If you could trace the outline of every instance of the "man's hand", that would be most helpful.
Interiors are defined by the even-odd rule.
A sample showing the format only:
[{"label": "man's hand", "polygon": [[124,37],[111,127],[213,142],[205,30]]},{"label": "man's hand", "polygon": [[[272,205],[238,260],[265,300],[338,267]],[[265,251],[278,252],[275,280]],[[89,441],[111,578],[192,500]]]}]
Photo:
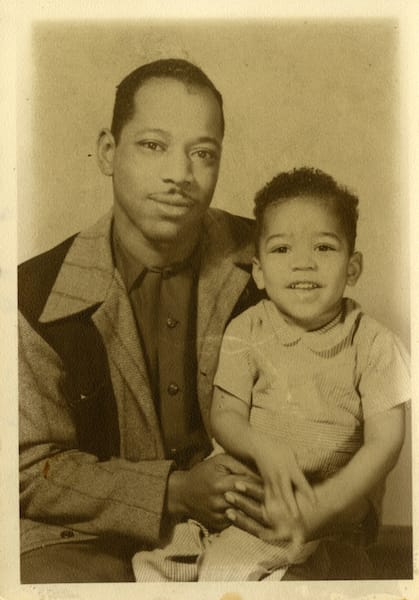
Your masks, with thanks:
[{"label": "man's hand", "polygon": [[[197,464],[188,471],[173,471],[168,480],[167,505],[169,513],[179,516],[185,516],[196,519],[211,530],[220,531],[232,523],[226,515],[226,510],[231,506],[228,500],[229,493],[236,489],[236,485],[251,486],[253,494],[263,497],[263,485],[261,479],[250,469],[237,460],[226,454],[221,454]],[[258,517],[262,518],[259,500],[250,499],[252,504],[256,506],[256,510],[251,509],[250,519],[257,522]]]}]

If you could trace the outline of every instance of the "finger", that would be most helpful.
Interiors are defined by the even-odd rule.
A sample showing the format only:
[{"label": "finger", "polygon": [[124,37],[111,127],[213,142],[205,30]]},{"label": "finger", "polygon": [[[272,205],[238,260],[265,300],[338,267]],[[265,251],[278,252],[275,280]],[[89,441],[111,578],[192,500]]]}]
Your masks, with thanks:
[{"label": "finger", "polygon": [[208,521],[206,525],[207,525],[209,529],[219,532],[223,530],[227,527],[231,525],[231,520],[227,516],[225,512],[222,514],[217,514],[213,515]]},{"label": "finger", "polygon": [[307,499],[313,506],[317,503],[317,499],[315,493],[313,489],[302,472],[298,469],[292,476],[293,482],[296,487]]},{"label": "finger", "polygon": [[236,485],[239,482],[243,482],[246,488],[247,485],[252,486],[252,489],[257,487],[258,485],[263,489],[263,484],[252,478],[247,476],[243,476],[232,474],[224,470],[224,475],[221,477],[219,477],[214,487],[214,493],[222,495],[228,491],[233,491],[237,489]]},{"label": "finger", "polygon": [[252,499],[242,495],[236,492],[227,492],[225,495],[225,499],[232,505],[240,510],[252,519],[258,522],[263,525],[267,524],[264,518],[262,507],[260,503]]},{"label": "finger", "polygon": [[226,515],[230,522],[247,532],[263,540],[263,536],[267,533],[267,529],[257,521],[253,519],[249,516],[240,510],[231,508],[226,511]]},{"label": "finger", "polygon": [[269,528],[266,528],[260,533],[259,538],[271,544],[276,545],[286,542],[288,542],[292,539],[292,535],[289,531],[273,530]]},{"label": "finger", "polygon": [[264,489],[263,485],[262,480],[248,479],[241,479],[236,481],[234,486],[237,491],[255,500],[260,503],[264,501]]},{"label": "finger", "polygon": [[225,510],[231,506],[231,505],[226,499],[224,494],[221,495],[214,496],[210,501],[209,499],[208,504],[211,511],[215,513],[224,514]]},{"label": "finger", "polygon": [[255,472],[249,467],[228,454],[221,454],[216,456],[211,460],[215,460],[218,463],[216,467],[217,468],[225,470],[233,474],[240,475],[246,475],[252,477],[256,476]]},{"label": "finger", "polygon": [[287,480],[286,482],[282,481],[280,483],[280,498],[276,490],[273,493],[275,501],[279,502],[283,501],[291,514],[296,520],[299,516],[299,509],[294,495],[294,491],[292,485],[291,480]]}]

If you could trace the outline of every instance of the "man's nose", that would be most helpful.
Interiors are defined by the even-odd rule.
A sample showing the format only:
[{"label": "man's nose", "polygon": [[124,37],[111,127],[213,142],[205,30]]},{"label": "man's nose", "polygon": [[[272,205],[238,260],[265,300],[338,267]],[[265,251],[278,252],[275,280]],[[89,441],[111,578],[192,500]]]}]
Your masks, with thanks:
[{"label": "man's nose", "polygon": [[173,151],[166,154],[166,159],[164,163],[162,175],[164,181],[180,185],[186,182],[189,183],[193,180],[192,165],[191,160],[187,153],[181,150],[177,151]]}]

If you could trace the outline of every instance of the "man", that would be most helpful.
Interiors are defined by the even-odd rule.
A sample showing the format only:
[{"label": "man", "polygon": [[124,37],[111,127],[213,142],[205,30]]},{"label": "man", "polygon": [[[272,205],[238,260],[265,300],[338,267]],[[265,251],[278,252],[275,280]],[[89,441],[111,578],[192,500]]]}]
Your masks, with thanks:
[{"label": "man", "polygon": [[[210,449],[209,410],[220,341],[227,322],[258,298],[250,277],[252,227],[249,221],[209,208],[217,180],[224,129],[222,97],[203,72],[186,61],[169,59],[144,65],[127,76],[118,87],[111,130],[103,129],[98,138],[98,159],[102,172],[113,179],[114,209],[96,225],[21,266],[19,278],[20,313],[20,416],[22,582],[131,581],[130,555],[135,550],[154,547],[169,537],[172,523],[189,516],[218,531],[232,522],[258,535],[264,528],[259,502],[263,494],[261,482],[247,467],[228,455],[201,461]],[[354,509],[349,521],[366,513],[366,500]]]}]

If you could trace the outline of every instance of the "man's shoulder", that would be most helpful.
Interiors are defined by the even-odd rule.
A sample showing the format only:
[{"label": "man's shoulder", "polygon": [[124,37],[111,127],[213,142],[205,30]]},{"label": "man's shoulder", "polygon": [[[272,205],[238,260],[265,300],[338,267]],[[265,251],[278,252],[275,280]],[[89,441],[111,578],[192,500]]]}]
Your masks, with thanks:
[{"label": "man's shoulder", "polygon": [[74,240],[78,234],[76,233],[61,242],[55,246],[44,252],[34,256],[19,264],[18,269],[19,279],[30,273],[32,277],[39,269],[51,268],[55,264],[61,264],[61,263],[71,246]]},{"label": "man's shoulder", "polygon": [[214,224],[221,230],[223,231],[224,235],[237,245],[245,245],[253,241],[255,221],[253,219],[233,214],[221,209],[215,208],[209,208],[207,216],[207,223]]},{"label": "man's shoulder", "polygon": [[31,258],[19,265],[18,270],[18,306],[25,316],[38,316],[55,281],[62,264],[77,235],[78,234],[74,234],[54,247],[42,253]]},{"label": "man's shoulder", "polygon": [[111,218],[108,214],[100,218],[95,224],[80,232],[72,235],[50,249],[27,260],[18,266],[18,299],[19,307],[25,316],[35,316],[42,308],[66,260],[77,246],[78,250],[76,259],[78,263],[99,264],[104,250],[104,244],[108,244],[108,240]]}]

